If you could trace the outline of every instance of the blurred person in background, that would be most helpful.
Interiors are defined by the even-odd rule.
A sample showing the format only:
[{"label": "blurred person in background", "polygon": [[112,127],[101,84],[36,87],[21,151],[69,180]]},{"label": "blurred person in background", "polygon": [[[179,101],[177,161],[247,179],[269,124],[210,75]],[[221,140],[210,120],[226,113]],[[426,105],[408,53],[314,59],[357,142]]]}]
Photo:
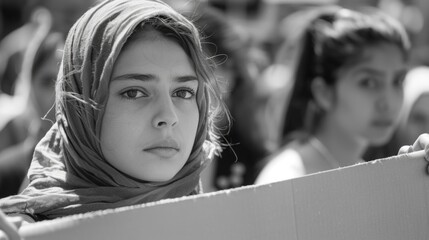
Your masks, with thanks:
[{"label": "blurred person in background", "polygon": [[429,132],[429,67],[425,66],[416,66],[407,73],[404,83],[404,103],[401,111],[400,122],[393,136],[389,142],[381,146],[376,146],[370,147],[364,156],[364,159],[368,161],[375,159],[388,157],[394,155],[401,146],[412,143],[419,135]]},{"label": "blurred person in background", "polygon": [[[55,54],[62,54],[57,52],[58,46],[76,19],[96,1],[94,0],[80,0],[76,1],[60,0],[30,0],[24,6],[25,24],[11,32],[1,40],[0,45],[0,176],[1,196],[15,192],[18,184],[29,163],[35,144],[51,125],[50,121],[41,121],[53,104],[53,87],[58,67],[58,58],[55,58]],[[45,118],[53,119],[52,115]]]},{"label": "blurred person in background", "polygon": [[[38,14],[38,9],[42,8],[48,10],[53,19],[52,24],[52,31],[61,33],[65,37],[75,20],[85,11],[94,4],[96,0],[75,0],[71,1],[67,0],[28,0],[23,7],[22,14],[25,17],[23,25],[7,34],[0,42],[0,94],[13,95],[16,82],[15,82],[21,70],[23,57],[23,54],[28,46],[32,37],[38,29],[38,24],[36,18]],[[1,118],[0,121],[4,122]]]},{"label": "blurred person in background", "polygon": [[52,125],[54,118],[52,109],[54,102],[54,90],[56,75],[58,71],[61,58],[61,51],[63,43],[63,38],[61,33],[51,31],[51,19],[48,11],[43,11],[38,14],[48,14],[38,18],[40,20],[37,31],[36,31],[24,53],[23,66],[16,83],[16,91],[14,95],[14,105],[8,107],[16,113],[5,125],[0,132],[0,197],[5,197],[17,193],[27,171],[32,158],[32,154],[37,143]]},{"label": "blurred person in background", "polygon": [[404,26],[410,37],[412,45],[410,56],[410,61],[415,65],[429,65],[429,1],[425,0],[378,0],[377,6],[382,10],[400,21]]},{"label": "blurred person in background", "polygon": [[[264,124],[264,114],[266,106],[266,96],[262,95],[258,78],[263,60],[257,56],[265,57],[254,53],[259,51],[252,44],[247,32],[228,21],[224,13],[209,5],[199,5],[190,17],[199,29],[202,37],[202,45],[208,57],[213,59],[217,66],[216,74],[223,87],[223,97],[230,111],[230,116],[224,115],[222,120],[217,126],[223,133],[222,140],[224,149],[221,155],[216,158],[208,169],[204,172],[203,182],[205,192],[242,186],[252,184],[256,177],[256,164],[270,153],[269,139]],[[232,122],[229,126],[229,117]]]},{"label": "blurred person in background", "polygon": [[389,140],[399,122],[399,115],[403,99],[403,88],[402,84],[407,68],[407,62],[410,45],[408,37],[402,25],[393,18],[374,9],[358,12],[335,6],[314,9],[314,16],[305,29],[301,42],[301,51],[294,75],[294,84],[286,112],[283,134],[285,144],[281,150],[267,158],[267,163],[263,168],[256,181],[257,185],[284,180],[318,172],[361,163],[363,153],[370,144],[383,144]]},{"label": "blurred person in background", "polygon": [[[0,94],[0,113],[1,117],[0,132],[0,151],[1,151],[10,146],[20,143],[27,137],[29,130],[35,111],[34,93],[32,91],[37,89],[37,85],[33,85],[39,81],[32,81],[33,77],[32,73],[37,73],[38,69],[39,63],[34,63],[37,65],[33,67],[34,59],[36,55],[40,54],[39,50],[41,44],[44,40],[51,30],[51,23],[52,21],[50,13],[45,9],[42,8],[34,13],[34,24],[38,28],[30,38],[29,45],[23,54],[24,56],[23,65],[15,81],[12,96],[4,93]],[[55,63],[53,67],[55,69]]]},{"label": "blurred person in background", "polygon": [[298,55],[300,54],[300,36],[313,15],[311,8],[302,8],[286,16],[280,23],[278,27],[279,43],[273,61],[263,72],[260,77],[260,89],[265,89],[268,100],[265,116],[266,120],[265,128],[268,133],[272,148],[276,150],[281,146],[283,125],[286,108],[289,100],[293,85],[293,72],[296,67]]}]

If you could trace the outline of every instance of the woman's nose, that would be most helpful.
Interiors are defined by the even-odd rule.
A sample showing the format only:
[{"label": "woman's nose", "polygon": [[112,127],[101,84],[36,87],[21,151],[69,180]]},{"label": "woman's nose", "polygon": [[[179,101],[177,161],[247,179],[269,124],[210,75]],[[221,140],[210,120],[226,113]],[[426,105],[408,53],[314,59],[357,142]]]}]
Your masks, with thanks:
[{"label": "woman's nose", "polygon": [[380,95],[376,103],[377,110],[381,112],[386,112],[393,111],[397,110],[401,108],[403,99],[403,95],[394,90],[392,91],[387,90],[380,94]]},{"label": "woman's nose", "polygon": [[176,112],[176,108],[171,98],[169,97],[163,97],[161,100],[160,98],[156,104],[155,104],[157,109],[153,118],[153,126],[156,128],[172,127],[176,125],[178,121],[178,118]]},{"label": "woman's nose", "polygon": [[388,110],[389,108],[389,104],[387,99],[385,98],[387,97],[382,97],[378,99],[376,103],[377,110],[380,111],[384,112]]}]

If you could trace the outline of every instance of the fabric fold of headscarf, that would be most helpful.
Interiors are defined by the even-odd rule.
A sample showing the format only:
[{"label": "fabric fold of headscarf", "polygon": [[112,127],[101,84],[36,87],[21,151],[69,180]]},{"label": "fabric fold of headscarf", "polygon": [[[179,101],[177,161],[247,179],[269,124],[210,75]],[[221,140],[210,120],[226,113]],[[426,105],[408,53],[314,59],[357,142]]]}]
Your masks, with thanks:
[{"label": "fabric fold of headscarf", "polygon": [[57,90],[56,104],[57,121],[36,147],[28,175],[30,182],[28,186],[21,194],[0,200],[0,208],[6,213],[18,213],[27,214],[37,219],[50,219],[73,214],[145,203],[162,199],[185,196],[196,193],[200,179],[199,175],[207,163],[214,146],[208,141],[207,118],[209,101],[202,92],[197,100],[200,113],[199,125],[191,154],[185,165],[171,180],[164,182],[145,182],[134,179],[113,167],[104,159],[99,142],[104,105],[107,101],[109,83],[114,63],[127,39],[138,25],[154,16],[165,16],[181,24],[185,24],[190,36],[197,39],[197,32],[192,23],[163,3],[149,0],[111,0],[100,3],[84,14],[71,29],[65,45],[63,59],[58,77]]}]

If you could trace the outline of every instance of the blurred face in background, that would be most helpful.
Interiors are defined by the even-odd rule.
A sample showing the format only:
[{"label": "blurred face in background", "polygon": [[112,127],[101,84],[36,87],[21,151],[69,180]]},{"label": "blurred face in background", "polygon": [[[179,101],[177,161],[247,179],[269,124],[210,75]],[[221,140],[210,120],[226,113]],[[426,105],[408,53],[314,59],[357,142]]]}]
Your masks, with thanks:
[{"label": "blurred face in background", "polygon": [[42,42],[37,51],[32,62],[31,73],[32,103],[35,108],[38,120],[45,116],[54,123],[55,119],[55,109],[50,109],[53,107],[55,100],[55,84],[62,56],[62,51],[59,50],[63,48],[64,41],[60,33],[50,33]]},{"label": "blurred face in background", "polygon": [[[36,108],[38,115],[42,117],[45,116],[53,105],[55,100],[55,82],[58,71],[58,64],[59,60],[56,56],[52,56],[45,61],[35,73],[33,77],[32,85],[32,89],[34,96]],[[51,110],[47,117],[52,120],[54,120],[54,110]]]},{"label": "blurred face in background", "polygon": [[402,53],[399,48],[391,44],[379,44],[370,46],[364,48],[360,57],[355,61],[342,67],[337,73],[337,81],[331,109],[328,111],[326,116],[339,130],[368,144],[381,144],[386,142],[391,136],[398,123],[400,110],[402,106],[403,98],[403,80],[406,72],[405,65],[405,61]]},{"label": "blurred face in background", "polygon": [[403,139],[405,143],[412,143],[420,134],[429,132],[429,93],[425,93],[419,97],[411,109],[408,119],[405,125],[402,133]]}]

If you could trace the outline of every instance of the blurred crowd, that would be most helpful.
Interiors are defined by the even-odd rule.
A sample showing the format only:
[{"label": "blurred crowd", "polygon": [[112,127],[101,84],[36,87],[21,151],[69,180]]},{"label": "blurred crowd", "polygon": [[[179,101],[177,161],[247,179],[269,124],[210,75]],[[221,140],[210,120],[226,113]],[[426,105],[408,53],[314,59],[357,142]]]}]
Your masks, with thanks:
[{"label": "blurred crowd", "polygon": [[[223,134],[223,151],[203,174],[204,191],[208,192],[254,184],[259,179],[262,183],[261,170],[267,174],[269,163],[285,152],[285,148],[294,149],[302,157],[339,159],[356,150],[357,162],[371,160],[395,155],[402,145],[410,144],[421,134],[429,131],[429,1],[425,0],[294,0],[168,0],[167,2],[191,19],[200,29],[204,49],[217,69],[217,76],[223,87],[223,97],[230,112],[217,122],[218,128]],[[0,8],[0,198],[17,193],[24,179],[35,146],[55,120],[54,99],[55,81],[61,58],[61,49],[69,29],[82,13],[96,2],[95,0],[2,0]],[[399,21],[409,39],[400,39],[400,54],[396,48],[378,48],[364,57],[369,62],[379,57],[391,56],[388,63],[380,67],[383,77],[370,75],[361,84],[378,96],[387,96],[376,109],[381,117],[374,116],[374,126],[388,130],[382,139],[363,134],[355,138],[348,138],[347,134],[360,135],[359,131],[351,131],[361,118],[346,114],[364,113],[369,106],[356,101],[353,106],[344,104],[351,99],[336,92],[343,85],[322,80],[316,75],[312,76],[308,86],[308,92],[298,92],[301,83],[297,71],[318,72],[315,62],[302,62],[310,46],[305,44],[304,37],[316,17],[333,25],[337,20],[315,16],[315,11],[332,5],[339,6],[358,11],[370,9],[379,11]],[[342,120],[349,122],[342,136],[328,133],[329,126],[341,132]],[[334,138],[355,143],[336,150]],[[296,98],[303,98],[309,95],[310,100],[301,105],[293,105]],[[307,131],[308,114],[313,114],[313,127]],[[402,50],[407,51],[406,61],[402,61]],[[335,46],[330,51],[341,53],[340,47]],[[328,15],[339,8],[331,8],[324,14]],[[354,18],[346,15],[337,18]],[[345,62],[349,55],[342,55]],[[331,88],[336,89],[333,94],[329,92]],[[382,56],[375,54],[380,49]],[[344,106],[345,110],[341,112],[340,106]],[[307,145],[294,140],[305,141]],[[294,153],[286,152],[292,158]]]}]

